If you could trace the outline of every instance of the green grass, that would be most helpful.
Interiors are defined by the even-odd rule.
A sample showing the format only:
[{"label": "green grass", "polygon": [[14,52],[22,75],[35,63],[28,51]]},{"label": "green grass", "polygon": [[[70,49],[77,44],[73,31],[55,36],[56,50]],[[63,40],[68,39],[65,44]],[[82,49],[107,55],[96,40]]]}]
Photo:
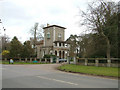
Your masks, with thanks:
[{"label": "green grass", "polygon": [[[30,62],[32,63],[28,62],[15,62],[12,64],[49,64],[47,63],[36,63]],[[4,61],[0,62],[0,64],[9,64],[9,62],[7,61]]]},{"label": "green grass", "polygon": [[68,65],[65,65],[58,67],[58,69],[66,71],[75,72],[87,74],[96,75],[105,76],[109,76],[118,77],[118,68],[110,67],[103,67],[89,66],[76,65],[70,64],[66,64]]}]

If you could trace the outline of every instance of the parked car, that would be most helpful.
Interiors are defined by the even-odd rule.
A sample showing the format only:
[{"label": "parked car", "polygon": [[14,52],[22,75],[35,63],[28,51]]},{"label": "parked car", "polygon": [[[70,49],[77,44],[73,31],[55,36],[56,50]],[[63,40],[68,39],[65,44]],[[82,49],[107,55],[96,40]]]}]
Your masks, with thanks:
[{"label": "parked car", "polygon": [[67,59],[59,59],[58,61],[59,63],[63,62],[67,62]]}]

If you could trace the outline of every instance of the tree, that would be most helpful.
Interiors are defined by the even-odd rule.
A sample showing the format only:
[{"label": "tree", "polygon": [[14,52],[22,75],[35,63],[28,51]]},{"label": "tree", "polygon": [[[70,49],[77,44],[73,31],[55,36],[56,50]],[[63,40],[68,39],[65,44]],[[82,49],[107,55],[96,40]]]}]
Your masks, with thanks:
[{"label": "tree", "polygon": [[[118,46],[120,46],[120,0],[118,3]],[[120,52],[118,52],[118,58],[120,58]],[[120,47],[118,47],[118,51],[120,51]]]},{"label": "tree", "polygon": [[8,58],[8,56],[10,52],[11,51],[5,50],[3,50],[2,53],[2,57],[4,58]]},{"label": "tree", "polygon": [[10,57],[12,58],[16,58],[21,57],[22,53],[22,50],[23,48],[21,43],[15,35],[14,37],[10,43]]},{"label": "tree", "polygon": [[70,35],[70,37],[65,41],[70,44],[70,52],[69,53],[71,57],[73,57],[77,56],[78,52],[77,52],[79,47],[78,46],[77,35]]},{"label": "tree", "polygon": [[33,35],[33,46],[35,54],[35,57],[37,55],[36,52],[37,51],[36,48],[36,43],[41,40],[43,40],[43,35],[42,37],[43,31],[44,24],[43,26],[42,24],[39,28],[39,23],[35,23],[31,30],[30,31],[31,35]]},{"label": "tree", "polygon": [[87,12],[83,12],[82,10],[82,15],[84,19],[83,18],[83,22],[80,23],[83,25],[87,25],[88,28],[99,35],[103,37],[106,42],[107,49],[106,51],[106,55],[108,59],[109,60],[110,60],[110,56],[111,48],[112,38],[113,40],[117,40],[118,39],[111,37],[113,36],[117,37],[117,19],[118,21],[117,16],[117,5],[113,2],[105,2],[104,0],[100,0],[97,2],[93,2],[93,3],[88,5],[89,7],[87,8],[89,8]]},{"label": "tree", "polygon": [[33,42],[34,48],[35,46],[37,42],[37,41],[42,40],[43,40],[43,34],[42,36],[43,32],[43,29],[44,25],[41,25],[39,28],[39,23],[35,23],[33,27],[32,27],[30,31],[31,35],[33,35]]},{"label": "tree", "polygon": [[22,57],[25,58],[31,58],[29,57],[33,56],[34,52],[33,54],[34,50],[30,44],[30,41],[25,41],[23,46]]}]

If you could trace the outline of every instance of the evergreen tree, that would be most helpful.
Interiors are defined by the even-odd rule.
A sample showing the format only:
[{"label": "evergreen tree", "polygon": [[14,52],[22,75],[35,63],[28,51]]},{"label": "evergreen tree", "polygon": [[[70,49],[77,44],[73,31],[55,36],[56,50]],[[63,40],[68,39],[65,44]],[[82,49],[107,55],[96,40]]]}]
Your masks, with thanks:
[{"label": "evergreen tree", "polygon": [[30,41],[25,41],[23,46],[22,57],[25,58],[31,58],[29,57],[33,56],[34,52],[34,50],[30,44]]},{"label": "evergreen tree", "polygon": [[21,43],[16,36],[15,36],[10,43],[10,57],[13,58],[17,58],[21,57],[22,51],[23,48]]}]

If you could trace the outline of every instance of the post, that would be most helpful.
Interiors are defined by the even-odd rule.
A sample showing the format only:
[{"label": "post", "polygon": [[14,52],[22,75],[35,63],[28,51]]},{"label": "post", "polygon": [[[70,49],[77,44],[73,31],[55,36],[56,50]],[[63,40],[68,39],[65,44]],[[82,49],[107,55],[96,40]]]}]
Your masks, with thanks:
[{"label": "post", "polygon": [[53,63],[53,58],[50,58],[50,63]]},{"label": "post", "polygon": [[107,60],[107,66],[110,67],[111,67],[111,60]]},{"label": "post", "polygon": [[32,63],[32,58],[30,58],[30,63]]},{"label": "post", "polygon": [[25,62],[27,62],[27,58],[25,58]]},{"label": "post", "polygon": [[78,64],[76,62],[76,57],[74,57],[74,64]]},{"label": "post", "polygon": [[98,66],[99,62],[98,59],[95,59],[95,66]]},{"label": "post", "polygon": [[67,56],[67,62],[69,65],[69,58]]},{"label": "post", "polygon": [[59,63],[59,58],[57,57],[56,63]]},{"label": "post", "polygon": [[21,58],[19,58],[19,62],[21,62]]},{"label": "post", "polygon": [[88,64],[88,60],[86,58],[85,60],[85,66],[89,65]]},{"label": "post", "polygon": [[47,58],[45,58],[45,64],[47,62]]}]

